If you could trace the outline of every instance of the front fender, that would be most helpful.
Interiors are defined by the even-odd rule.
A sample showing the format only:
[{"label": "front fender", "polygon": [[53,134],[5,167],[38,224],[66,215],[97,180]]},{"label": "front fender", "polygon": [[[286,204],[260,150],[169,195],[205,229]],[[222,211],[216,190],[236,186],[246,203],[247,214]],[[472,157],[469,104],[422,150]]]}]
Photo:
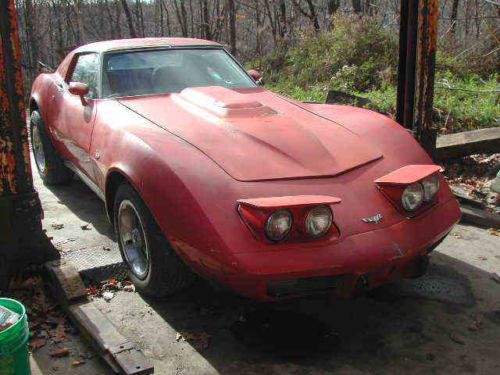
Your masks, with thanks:
[{"label": "front fender", "polygon": [[[96,162],[97,170],[97,182],[106,195],[108,209],[112,209],[113,203],[111,189],[116,188],[111,182],[118,176],[118,181],[127,181],[139,194],[163,232],[180,255],[201,273],[200,264],[207,268],[220,267],[231,262],[225,243],[217,227],[213,222],[213,215],[217,215],[217,205],[211,210],[207,210],[206,201],[214,202],[221,185],[225,187],[224,179],[231,180],[229,176],[208,158],[190,145],[167,132],[130,113],[122,119],[117,111],[108,112],[100,109],[100,113],[113,113],[113,120],[102,117],[96,122],[91,149],[91,155],[99,154],[99,158]],[[218,206],[221,212],[227,210]]]}]

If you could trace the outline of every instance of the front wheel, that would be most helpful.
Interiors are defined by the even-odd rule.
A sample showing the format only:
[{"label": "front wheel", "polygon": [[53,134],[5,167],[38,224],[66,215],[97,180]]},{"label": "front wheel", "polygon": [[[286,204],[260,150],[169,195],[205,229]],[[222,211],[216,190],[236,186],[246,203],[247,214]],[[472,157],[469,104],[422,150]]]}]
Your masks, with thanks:
[{"label": "front wheel", "polygon": [[36,166],[40,176],[44,183],[48,185],[56,185],[69,183],[72,179],[73,175],[72,171],[65,166],[63,161],[58,155],[48,136],[41,115],[37,110],[31,113],[30,122],[31,143]]},{"label": "front wheel", "polygon": [[139,292],[154,297],[160,297],[172,294],[188,286],[194,280],[194,275],[172,249],[168,241],[161,231],[150,212],[137,193],[129,184],[122,184],[117,191],[114,206],[114,225],[122,257],[128,267],[131,279]]}]

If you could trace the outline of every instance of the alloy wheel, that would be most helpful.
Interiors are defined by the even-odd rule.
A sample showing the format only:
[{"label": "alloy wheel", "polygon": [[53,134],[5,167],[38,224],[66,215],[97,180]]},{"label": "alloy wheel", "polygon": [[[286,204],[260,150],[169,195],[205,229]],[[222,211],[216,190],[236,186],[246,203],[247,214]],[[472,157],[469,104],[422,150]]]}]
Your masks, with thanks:
[{"label": "alloy wheel", "polygon": [[142,222],[138,213],[131,201],[127,200],[123,200],[120,204],[118,212],[118,231],[119,239],[121,243],[125,259],[130,269],[136,277],[142,280],[148,275],[150,267],[150,253],[148,243]]}]

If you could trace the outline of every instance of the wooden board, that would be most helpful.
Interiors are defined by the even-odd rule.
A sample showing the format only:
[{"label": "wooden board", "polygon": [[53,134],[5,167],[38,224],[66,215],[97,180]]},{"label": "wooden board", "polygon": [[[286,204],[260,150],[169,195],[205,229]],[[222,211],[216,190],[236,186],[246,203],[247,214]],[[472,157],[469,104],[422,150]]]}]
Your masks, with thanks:
[{"label": "wooden board", "polygon": [[122,335],[105,315],[88,299],[85,287],[78,271],[71,261],[61,260],[46,263],[45,266],[48,271],[49,285],[58,303],[63,307],[74,324],[78,326],[81,332],[116,373],[128,375],[145,375],[154,373],[154,367],[137,346]]},{"label": "wooden board", "polygon": [[135,344],[129,341],[122,335],[118,331],[105,315],[90,302],[75,304],[69,306],[69,315],[72,320],[92,343],[99,353],[113,369],[116,373],[122,373],[128,375],[144,375],[154,373],[154,368],[150,362],[137,347]]},{"label": "wooden board", "polygon": [[487,212],[487,211],[480,209],[464,205],[461,205],[461,209],[462,215],[461,222],[474,225],[479,227],[488,228],[500,228],[500,215]]},{"label": "wooden board", "polygon": [[437,139],[436,151],[435,155],[437,159],[444,159],[460,157],[480,153],[496,153],[500,152],[500,127],[493,128],[488,128],[470,131],[439,136]]}]

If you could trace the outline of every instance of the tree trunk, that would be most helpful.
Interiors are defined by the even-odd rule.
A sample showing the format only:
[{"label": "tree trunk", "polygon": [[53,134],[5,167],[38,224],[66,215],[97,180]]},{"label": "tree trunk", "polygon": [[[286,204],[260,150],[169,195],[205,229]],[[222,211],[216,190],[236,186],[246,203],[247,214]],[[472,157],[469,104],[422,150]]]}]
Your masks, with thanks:
[{"label": "tree trunk", "polygon": [[212,40],[213,38],[211,30],[211,24],[209,8],[207,0],[202,0],[202,30],[204,38],[208,40]]},{"label": "tree trunk", "polygon": [[231,53],[236,56],[236,13],[235,4],[234,0],[228,0],[229,21],[230,35],[230,39]]},{"label": "tree trunk", "polygon": [[307,3],[309,8],[311,22],[313,23],[313,26],[316,32],[318,32],[320,31],[320,27],[316,11],[315,6],[312,1],[313,0],[306,0]]},{"label": "tree trunk", "polygon": [[138,34],[142,37],[146,36],[145,35],[144,19],[143,15],[143,11],[142,7],[141,0],[136,0],[136,15],[139,32]]},{"label": "tree trunk", "polygon": [[137,38],[137,35],[135,30],[133,21],[131,13],[129,7],[127,3],[127,0],[121,0],[121,3],[124,11],[128,26],[131,39],[132,38]]},{"label": "tree trunk", "polygon": [[327,8],[328,14],[330,17],[335,15],[340,6],[340,0],[328,0]]},{"label": "tree trunk", "polygon": [[272,13],[270,5],[269,0],[265,0],[265,2],[266,14],[267,14],[272,33],[274,44],[276,47],[278,43],[277,40],[277,31],[275,19],[273,17],[273,13]]},{"label": "tree trunk", "polygon": [[286,4],[286,0],[280,0],[279,5],[279,33],[281,40],[285,39],[288,30],[287,25]]},{"label": "tree trunk", "polygon": [[161,0],[166,17],[167,29],[168,36],[171,36],[172,34],[170,18],[170,14],[168,10],[167,6],[164,0]]},{"label": "tree trunk", "polygon": [[[359,14],[363,13],[362,12],[362,0],[352,0],[352,5],[354,13]],[[409,1],[407,0],[400,0],[403,1]]]},{"label": "tree trunk", "polygon": [[178,0],[174,0],[173,3],[174,3],[177,19],[180,26],[182,35],[183,37],[187,37],[188,35],[187,25],[186,18],[186,12],[183,0],[179,0],[180,4],[179,5]]},{"label": "tree trunk", "polygon": [[458,13],[459,0],[453,0],[451,14],[450,21],[451,25],[450,32],[453,36],[455,36],[456,30],[457,17]]}]

